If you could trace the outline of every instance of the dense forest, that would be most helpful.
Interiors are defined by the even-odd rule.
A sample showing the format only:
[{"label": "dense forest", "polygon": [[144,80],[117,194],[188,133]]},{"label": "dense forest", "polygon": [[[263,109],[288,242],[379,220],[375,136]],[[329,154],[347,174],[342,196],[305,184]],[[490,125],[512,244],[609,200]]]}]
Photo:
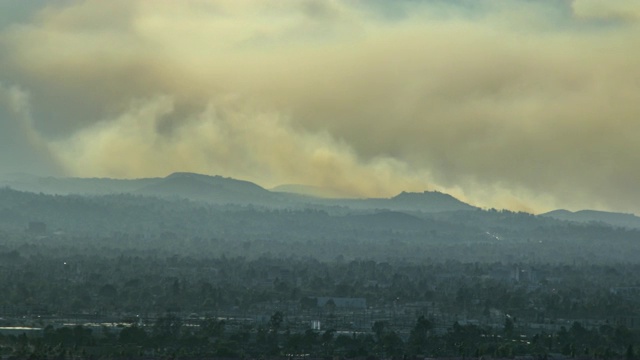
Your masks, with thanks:
[{"label": "dense forest", "polygon": [[640,229],[617,227],[597,222],[583,223],[571,222],[520,212],[476,209],[440,212],[400,211],[381,208],[365,209],[313,203],[296,204],[289,208],[227,203],[221,204],[182,199],[171,199],[128,194],[96,195],[92,196],[35,194],[5,188],[0,190],[0,235],[6,243],[25,243],[21,237],[3,235],[2,231],[22,235],[30,223],[42,223],[46,229],[44,233],[33,232],[42,243],[53,243],[75,247],[99,247],[107,245],[125,249],[154,249],[194,256],[222,254],[252,258],[268,253],[280,256],[310,256],[322,260],[366,258],[376,260],[401,259],[416,261],[439,259],[471,262],[520,261],[550,263],[605,263],[634,262],[640,247]]}]

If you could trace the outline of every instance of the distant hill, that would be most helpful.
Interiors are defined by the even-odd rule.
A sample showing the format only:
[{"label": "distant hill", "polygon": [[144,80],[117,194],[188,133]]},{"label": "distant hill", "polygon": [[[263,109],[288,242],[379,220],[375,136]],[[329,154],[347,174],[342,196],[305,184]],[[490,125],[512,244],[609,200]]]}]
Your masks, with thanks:
[{"label": "distant hill", "polygon": [[49,194],[67,195],[68,194],[93,195],[98,195],[124,193],[130,193],[141,187],[151,184],[159,180],[158,178],[132,179],[91,178],[70,178],[40,177],[28,174],[8,174],[0,178],[0,186],[9,187],[16,190]]},{"label": "distant hill", "polygon": [[285,185],[279,186],[270,191],[252,182],[219,176],[213,176],[183,172],[177,172],[161,178],[123,179],[97,178],[65,178],[41,177],[25,174],[13,174],[0,177],[0,186],[22,191],[47,194],[66,195],[71,194],[90,195],[129,194],[170,198],[180,198],[222,204],[252,204],[276,208],[292,207],[335,206],[363,210],[384,210],[434,213],[478,209],[447,194],[431,191],[420,193],[403,192],[395,197],[389,198],[356,199],[340,198],[338,193],[329,189],[303,185]]},{"label": "distant hill", "polygon": [[630,214],[590,210],[584,210],[573,212],[564,209],[560,209],[539,215],[541,216],[550,217],[560,220],[584,223],[601,223],[616,227],[620,227],[636,229],[640,229],[640,217]]},{"label": "distant hill", "polygon": [[162,178],[124,179],[98,178],[65,178],[41,177],[25,174],[15,174],[5,175],[0,182],[0,186],[8,187],[16,190],[40,193],[62,195],[74,194],[85,195],[101,195],[127,193],[140,195],[179,198],[218,203],[262,203],[273,200],[274,196],[271,192],[251,182],[216,176],[211,176],[192,173],[178,172]]},{"label": "distant hill", "polygon": [[263,188],[251,182],[218,176],[211,176],[192,173],[178,172],[158,180],[135,191],[134,194],[168,197],[180,197],[200,201],[205,201],[219,203],[260,203],[276,200],[274,194]]},{"label": "distant hill", "polygon": [[394,206],[402,208],[406,210],[420,210],[427,211],[431,210],[444,211],[475,210],[477,208],[461,201],[450,195],[436,191],[426,191],[422,193],[403,192],[396,196],[390,199],[390,201]]},{"label": "distant hill", "polygon": [[426,191],[421,193],[409,192],[403,192],[396,196],[391,198],[378,198],[351,200],[339,200],[340,204],[353,208],[368,209],[384,209],[396,211],[403,211],[433,213],[442,212],[461,211],[476,210],[477,208],[461,201],[450,195],[434,191]]},{"label": "distant hill", "polygon": [[322,198],[341,198],[340,194],[336,191],[329,189],[321,187],[307,185],[297,184],[284,184],[275,187],[271,189],[272,192],[293,194],[307,196]]}]

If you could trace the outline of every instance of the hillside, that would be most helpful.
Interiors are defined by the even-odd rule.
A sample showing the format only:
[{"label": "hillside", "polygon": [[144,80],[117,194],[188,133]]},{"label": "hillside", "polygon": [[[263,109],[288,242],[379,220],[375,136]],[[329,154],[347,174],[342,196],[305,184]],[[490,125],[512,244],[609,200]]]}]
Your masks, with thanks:
[{"label": "hillside", "polygon": [[573,212],[563,209],[555,210],[541,215],[539,216],[549,217],[560,220],[582,223],[599,223],[617,227],[636,229],[640,229],[640,217],[630,214],[621,213],[590,210],[584,210]]},{"label": "hillside", "polygon": [[[491,210],[457,211],[426,213],[360,209],[315,205],[311,208],[275,208],[237,204],[206,203],[178,198],[121,194],[84,196],[76,195],[57,195],[23,192],[0,187],[0,238],[20,240],[32,232],[24,232],[34,222],[43,223],[47,232],[36,229],[40,236],[49,237],[49,241],[60,241],[70,246],[106,246],[126,249],[153,248],[196,256],[222,252],[239,256],[260,256],[264,254],[315,256],[323,259],[368,257],[382,260],[391,256],[418,262],[428,258],[441,260],[452,259],[459,261],[539,261],[548,262],[585,261],[598,263],[634,260],[640,246],[640,231],[620,229],[598,223],[572,223],[545,216]],[[176,177],[167,183],[172,185],[201,180]],[[262,190],[248,186],[260,194]]]},{"label": "hillside", "polygon": [[352,208],[361,209],[384,209],[398,211],[432,213],[458,211],[467,211],[479,209],[463,202],[450,195],[434,191],[426,191],[421,193],[409,192],[403,192],[391,198],[348,199],[336,199],[335,203]]},{"label": "hillside", "polygon": [[246,203],[261,204],[276,200],[274,194],[263,188],[251,182],[216,176],[212,176],[190,173],[178,172],[168,176],[136,190],[132,193],[143,195],[184,198],[197,201],[204,201],[216,203]]},{"label": "hillside", "polygon": [[0,186],[22,191],[35,192],[40,193],[65,195],[69,194],[90,195],[95,195],[125,193],[133,192],[140,188],[155,183],[161,179],[156,178],[130,179],[92,178],[73,178],[40,177],[28,174],[10,174],[0,177]]},{"label": "hillside", "polygon": [[413,210],[432,211],[450,211],[473,210],[477,209],[477,208],[461,201],[450,195],[436,191],[426,191],[422,193],[403,192],[389,200],[393,207]]}]

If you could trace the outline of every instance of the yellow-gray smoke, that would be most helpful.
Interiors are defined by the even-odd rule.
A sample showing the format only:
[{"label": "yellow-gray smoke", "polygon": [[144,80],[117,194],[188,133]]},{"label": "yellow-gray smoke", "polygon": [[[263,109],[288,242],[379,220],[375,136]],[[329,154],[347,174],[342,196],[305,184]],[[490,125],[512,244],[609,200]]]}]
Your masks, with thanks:
[{"label": "yellow-gray smoke", "polygon": [[0,81],[18,86],[29,94],[34,129],[58,163],[72,175],[132,177],[165,175],[173,171],[192,171],[244,178],[269,186],[285,183],[301,183],[329,188],[353,196],[388,196],[403,190],[442,189],[482,206],[542,211],[558,206],[570,208],[586,207],[640,212],[638,137],[640,133],[640,21],[640,6],[634,1],[487,1],[476,7],[440,1],[394,2],[287,0],[98,1],[59,2],[38,10],[28,21],[7,27],[0,33]]}]

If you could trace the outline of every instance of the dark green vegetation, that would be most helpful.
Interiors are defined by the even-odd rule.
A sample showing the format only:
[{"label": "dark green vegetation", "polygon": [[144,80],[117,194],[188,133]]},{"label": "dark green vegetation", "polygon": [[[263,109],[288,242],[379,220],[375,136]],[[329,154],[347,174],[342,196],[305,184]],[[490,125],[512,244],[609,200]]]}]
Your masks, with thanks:
[{"label": "dark green vegetation", "polygon": [[[250,183],[182,173],[169,178],[117,182],[101,179],[86,180],[107,186],[143,184],[145,189],[173,188],[168,197],[144,197],[138,190],[98,195],[55,195],[0,188],[0,355],[40,358],[119,358],[307,356],[377,357],[402,356],[459,357],[512,357],[524,355],[543,357],[634,358],[640,339],[640,231],[598,222],[567,222],[544,216],[473,208],[443,193],[403,194],[391,199],[353,200],[322,200],[270,192]],[[192,196],[175,195],[191,188]],[[201,188],[182,184],[201,181]],[[74,178],[79,186],[94,187]]]},{"label": "dark green vegetation", "polygon": [[[471,264],[452,261],[419,265],[405,262],[379,262],[362,260],[322,262],[311,259],[282,259],[266,256],[251,260],[243,258],[166,256],[142,251],[127,253],[104,247],[98,253],[30,244],[11,250],[6,246],[0,254],[3,264],[0,279],[2,325],[38,327],[40,331],[27,331],[28,335],[5,335],[0,338],[5,354],[58,358],[63,355],[106,357],[139,356],[249,356],[299,354],[352,357],[365,356],[479,356],[508,357],[527,354],[539,355],[558,354],[604,358],[622,356],[640,341],[638,288],[640,265],[609,266],[569,265]],[[345,297],[366,299],[366,307],[344,306],[341,302]],[[337,299],[321,305],[317,297],[333,296]],[[321,325],[319,329],[312,326],[315,320]]]},{"label": "dark green vegetation", "polygon": [[575,212],[571,212],[566,210],[555,210],[541,215],[558,219],[582,223],[588,223],[599,222],[608,224],[619,227],[636,228],[636,229],[640,228],[640,218],[632,214],[617,213],[589,210],[583,210]]},{"label": "dark green vegetation", "polygon": [[41,243],[53,243],[66,246],[96,248],[107,245],[130,250],[165,251],[194,256],[209,256],[213,254],[253,258],[267,253],[283,257],[294,256],[308,256],[321,260],[333,260],[339,256],[350,259],[426,261],[451,259],[466,262],[492,262],[496,261],[554,263],[604,263],[635,262],[640,248],[640,230],[613,227],[600,223],[572,223],[524,213],[478,209],[440,212],[398,211],[379,208],[365,209],[314,204],[295,204],[288,208],[233,204],[220,204],[180,199],[173,200],[129,194],[91,196],[35,194],[0,188],[0,228],[7,232],[23,233],[30,222],[44,223],[46,230],[41,234],[34,230],[31,235],[38,235]]}]

